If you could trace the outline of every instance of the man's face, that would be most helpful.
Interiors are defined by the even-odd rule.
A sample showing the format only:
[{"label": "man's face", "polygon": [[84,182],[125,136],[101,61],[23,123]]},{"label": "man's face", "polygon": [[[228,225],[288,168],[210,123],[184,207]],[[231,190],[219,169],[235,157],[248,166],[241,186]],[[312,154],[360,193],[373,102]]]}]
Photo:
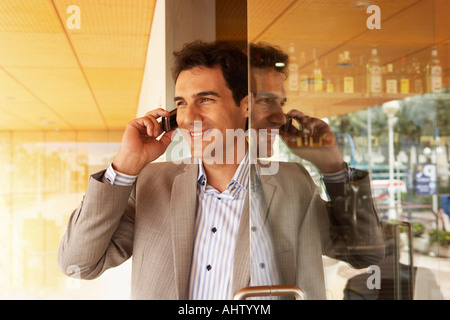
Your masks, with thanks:
[{"label": "man's face", "polygon": [[[235,152],[239,146],[234,142],[234,139],[226,139],[226,133],[227,129],[235,130],[240,129],[245,130],[246,119],[248,116],[248,109],[247,98],[242,99],[240,106],[237,106],[233,98],[232,92],[227,86],[220,67],[218,66],[213,68],[201,67],[196,67],[192,69],[182,71],[179,75],[175,87],[175,101],[177,108],[177,122],[185,139],[189,143],[191,150],[191,154],[195,157],[200,157],[210,155],[212,150],[216,150],[211,153],[216,156],[218,152],[222,151],[225,158],[226,150]],[[226,163],[224,157],[222,163]],[[197,126],[201,123],[201,127]],[[221,135],[222,139],[218,136]],[[207,152],[204,151],[208,148]]]},{"label": "man's face", "polygon": [[[267,144],[267,156],[271,156],[274,152],[272,147],[276,134],[272,129],[278,129],[287,121],[283,111],[283,107],[286,101],[286,93],[284,88],[282,74],[274,70],[268,68],[266,69],[253,69],[252,73],[254,77],[256,85],[256,91],[255,100],[252,106],[251,113],[251,126],[259,135],[258,145],[261,146],[265,143]],[[267,129],[267,136],[261,133],[259,129]],[[261,155],[262,150],[258,153]]]}]

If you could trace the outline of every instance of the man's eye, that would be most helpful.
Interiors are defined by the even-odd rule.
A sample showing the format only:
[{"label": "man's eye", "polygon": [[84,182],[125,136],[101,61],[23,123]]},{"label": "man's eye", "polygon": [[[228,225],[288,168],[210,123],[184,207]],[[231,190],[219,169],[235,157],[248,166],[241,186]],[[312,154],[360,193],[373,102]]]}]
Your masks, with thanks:
[{"label": "man's eye", "polygon": [[186,102],[184,101],[177,101],[176,104],[177,107],[181,106],[186,104]]},{"label": "man's eye", "polygon": [[273,103],[273,99],[271,98],[259,98],[261,99],[257,99],[256,102],[259,103],[271,104]]},{"label": "man's eye", "polygon": [[213,100],[210,98],[203,98],[202,97],[201,102],[208,102]]}]

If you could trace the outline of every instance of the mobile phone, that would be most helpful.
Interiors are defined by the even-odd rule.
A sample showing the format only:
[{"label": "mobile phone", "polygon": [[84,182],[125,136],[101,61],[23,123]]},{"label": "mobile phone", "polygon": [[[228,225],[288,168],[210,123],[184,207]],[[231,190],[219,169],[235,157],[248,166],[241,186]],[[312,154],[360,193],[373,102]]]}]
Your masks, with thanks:
[{"label": "mobile phone", "polygon": [[283,132],[288,132],[292,124],[292,118],[291,118],[285,114],[286,120],[285,124],[283,124],[280,128],[280,130],[285,131]]},{"label": "mobile phone", "polygon": [[178,126],[176,119],[177,109],[175,109],[171,111],[169,116],[167,117],[162,117],[162,122],[161,120],[163,130],[167,132],[173,130],[177,128]]}]

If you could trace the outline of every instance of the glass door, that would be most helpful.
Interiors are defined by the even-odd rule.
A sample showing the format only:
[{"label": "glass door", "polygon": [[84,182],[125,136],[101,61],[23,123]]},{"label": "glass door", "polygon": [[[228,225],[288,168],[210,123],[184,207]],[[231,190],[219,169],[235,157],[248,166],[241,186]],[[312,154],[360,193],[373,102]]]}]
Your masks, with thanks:
[{"label": "glass door", "polygon": [[286,298],[272,293],[284,285],[294,298],[326,299],[402,300],[409,299],[448,299],[445,267],[450,261],[447,255],[449,239],[449,121],[449,29],[444,14],[450,9],[448,1],[430,0],[378,1],[248,0],[249,69],[252,76],[250,89],[254,95],[250,124],[251,164],[250,222],[251,254],[251,287],[268,287],[270,298]]}]

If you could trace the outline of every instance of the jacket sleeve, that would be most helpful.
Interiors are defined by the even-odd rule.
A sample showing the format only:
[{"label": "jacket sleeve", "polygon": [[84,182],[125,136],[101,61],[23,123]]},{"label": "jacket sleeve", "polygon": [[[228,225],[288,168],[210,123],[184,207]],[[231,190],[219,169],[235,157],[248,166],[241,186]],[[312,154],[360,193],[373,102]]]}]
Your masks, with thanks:
[{"label": "jacket sleeve", "polygon": [[360,170],[354,170],[354,178],[350,182],[342,183],[325,183],[327,192],[331,200],[327,205],[328,206],[329,226],[330,236],[335,258],[349,262],[354,268],[362,268],[377,264],[383,260],[385,256],[385,249],[381,226],[377,211],[374,206],[371,190],[370,178],[368,173]]},{"label": "jacket sleeve", "polygon": [[134,200],[132,194],[135,186],[128,187],[108,185],[101,182],[103,171],[91,176],[86,193],[79,207],[72,213],[65,233],[61,241],[58,254],[58,265],[65,274],[76,278],[93,279],[99,276],[106,270],[122,263],[132,255],[134,232]]}]

